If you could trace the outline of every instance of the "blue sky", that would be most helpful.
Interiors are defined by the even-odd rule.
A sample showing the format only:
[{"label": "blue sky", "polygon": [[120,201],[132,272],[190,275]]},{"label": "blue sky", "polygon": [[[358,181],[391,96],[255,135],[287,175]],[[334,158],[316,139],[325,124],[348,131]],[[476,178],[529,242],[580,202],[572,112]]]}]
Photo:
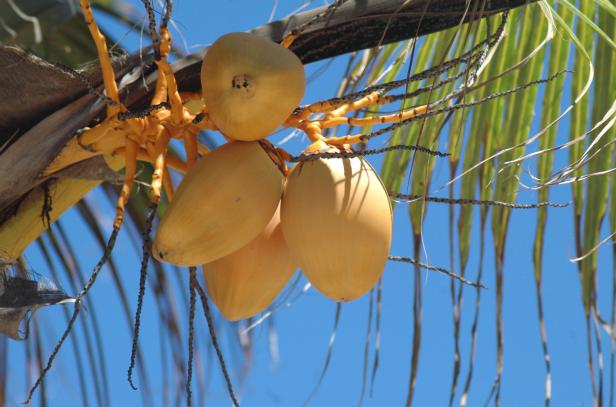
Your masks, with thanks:
[{"label": "blue sky", "polygon": [[[272,338],[269,321],[253,330],[255,346],[249,373],[242,376],[243,361],[226,329],[219,329],[222,348],[232,372],[235,385],[244,406],[295,406],[303,403],[316,385],[325,360],[335,315],[336,304],[311,289],[288,306],[281,306],[270,320],[275,323],[279,356],[273,360],[269,347]],[[574,256],[571,208],[549,210],[544,259],[544,305],[552,364],[554,406],[592,405],[586,351],[586,337],[577,268],[567,260]],[[536,212],[519,210],[512,213],[506,258],[504,303],[505,345],[502,406],[543,405],[544,373],[531,258]],[[380,364],[371,397],[366,393],[364,405],[395,406],[404,404],[407,392],[412,334],[413,269],[407,265],[389,263],[384,273]],[[453,365],[453,333],[449,278],[423,270],[423,337],[414,405],[447,405]],[[330,367],[319,390],[311,400],[313,406],[356,406],[360,397],[368,316],[369,299],[367,295],[343,306]],[[175,0],[174,19],[191,51],[196,51],[226,32],[244,31],[268,21],[274,3],[239,0],[213,3]],[[137,405],[141,394],[130,389],[125,377],[131,341],[126,325],[108,269],[100,278],[90,295],[103,329],[103,337],[113,405]],[[483,405],[487,398],[496,373],[495,300],[494,261],[488,232],[484,259],[479,258],[478,210],[476,208],[473,233],[474,245],[468,267],[469,277],[475,277],[479,264],[483,259],[485,289],[482,294],[475,372],[468,406]],[[66,345],[46,382],[50,406],[80,406],[73,351]],[[160,321],[150,288],[146,295],[141,348],[145,355],[151,383],[155,388],[163,385],[163,365],[159,341]],[[448,268],[448,206],[431,204],[424,225],[425,262]],[[218,365],[211,351],[204,346],[200,351],[196,369],[207,377],[207,405],[230,406]],[[93,237],[85,232],[76,210],[70,210],[62,220],[79,252],[80,263],[86,272],[96,263],[100,254]],[[123,232],[113,254],[120,271],[126,278],[131,307],[135,308],[139,265],[127,233]],[[334,96],[345,65],[343,58],[338,58],[308,86],[304,103]],[[396,209],[392,255],[412,256],[412,243],[408,215],[408,204],[400,203]],[[22,400],[26,390],[22,370],[24,354],[19,343],[10,343],[10,368],[9,404]],[[466,375],[470,342],[469,334],[475,297],[475,289],[466,289],[461,337],[462,363],[461,382]],[[49,350],[62,331],[64,318],[59,306],[38,311],[37,320],[51,333],[44,340]],[[110,232],[114,209],[98,190],[86,197],[96,210],[106,231]],[[604,288],[611,285],[612,260],[607,246],[599,251],[599,282]],[[170,275],[177,292],[175,308],[180,315],[187,315],[185,278],[180,283]],[[46,267],[38,250],[32,247],[25,255],[32,268],[44,275]],[[571,201],[569,187],[553,188],[550,200],[560,202]],[[443,185],[448,173],[448,162],[437,162],[435,186]],[[298,7],[299,1],[278,4],[274,19],[283,17]],[[101,24],[121,38],[126,28],[101,17]],[[122,43],[131,51],[139,47],[139,35],[127,34]],[[307,141],[296,139],[284,146],[294,153],[299,153]],[[207,334],[203,317],[197,313],[198,333],[203,345]],[[605,288],[599,301],[609,318],[609,296]],[[521,192],[519,202],[536,202],[534,192]],[[375,336],[372,330],[369,365],[373,362]],[[314,64],[306,68],[308,76],[324,64]],[[378,169],[381,159],[370,159]],[[286,134],[279,134],[272,141],[280,140]],[[562,165],[565,155],[556,158]],[[609,371],[609,357],[604,368]],[[139,11],[141,2],[134,2]],[[81,318],[90,318],[87,311]],[[459,404],[459,391],[455,403]]]}]

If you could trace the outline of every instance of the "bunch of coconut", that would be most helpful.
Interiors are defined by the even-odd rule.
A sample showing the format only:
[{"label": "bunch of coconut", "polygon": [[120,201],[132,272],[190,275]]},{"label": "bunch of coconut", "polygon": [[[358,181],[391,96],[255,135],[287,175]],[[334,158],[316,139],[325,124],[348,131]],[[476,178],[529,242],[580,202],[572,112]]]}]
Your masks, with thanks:
[{"label": "bunch of coconut", "polygon": [[[392,213],[389,198],[381,181],[369,163],[362,158],[320,159],[302,162],[289,171],[274,146],[264,139],[286,120],[300,102],[305,89],[305,77],[302,63],[292,52],[273,42],[250,34],[232,33],[222,37],[210,47],[203,62],[201,74],[203,96],[210,118],[229,142],[206,154],[186,175],[160,221],[152,250],[155,259],[181,266],[203,266],[205,281],[210,296],[226,319],[237,320],[252,317],[269,307],[299,267],[315,288],[334,301],[351,301],[369,291],[379,279],[385,267],[391,241]],[[311,154],[329,146],[324,144],[304,153]]]}]

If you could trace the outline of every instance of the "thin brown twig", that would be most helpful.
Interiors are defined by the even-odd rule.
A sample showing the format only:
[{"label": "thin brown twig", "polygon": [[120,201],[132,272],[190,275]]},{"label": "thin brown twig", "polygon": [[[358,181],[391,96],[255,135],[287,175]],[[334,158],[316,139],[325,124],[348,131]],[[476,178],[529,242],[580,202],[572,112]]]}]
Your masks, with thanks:
[{"label": "thin brown twig", "polygon": [[196,277],[196,274],[193,274],[193,278],[191,278],[191,285],[196,291],[199,294],[210,334],[213,346],[216,352],[221,368],[227,387],[228,392],[234,406],[239,407],[239,403],[235,395],[230,377],[217,338],[215,331],[208,300],[205,292],[199,283]]},{"label": "thin brown twig", "polygon": [[502,35],[507,19],[507,13],[503,13],[503,17],[499,26],[496,31],[487,38],[474,46],[463,54],[458,57],[443,62],[437,65],[403,79],[370,86],[360,91],[351,93],[346,95],[325,100],[318,103],[344,104],[361,98],[375,91],[384,94],[394,89],[407,85],[411,83],[436,77],[462,64],[475,65],[485,58],[486,50],[488,50],[496,44]]},{"label": "thin brown twig", "polygon": [[504,207],[514,209],[534,209],[546,207],[552,207],[561,208],[568,207],[569,203],[540,202],[536,204],[519,204],[500,201],[471,199],[467,198],[459,198],[455,199],[438,197],[426,196],[418,194],[404,194],[397,192],[390,191],[389,194],[392,198],[410,201],[422,201],[438,203],[444,203],[452,205],[470,205],[493,206]]},{"label": "thin brown twig", "polygon": [[474,89],[465,88],[456,91],[444,98],[430,104],[427,111],[405,120],[400,121],[386,127],[367,134],[360,135],[361,139],[367,140],[392,131],[396,129],[407,125],[412,122],[434,116],[462,109],[466,109],[483,104],[494,99],[507,96],[523,90],[529,87],[550,82],[558,76],[569,71],[563,70],[545,79],[535,80],[504,91],[494,93],[477,100],[469,102],[458,103],[441,108],[435,108],[444,104],[453,99],[460,97]]},{"label": "thin brown twig", "polygon": [[155,60],[161,60],[160,47],[160,37],[157,32],[156,27],[156,22],[152,2],[149,0],[142,0],[148,16],[148,25],[150,33],[150,36],[152,40],[152,45],[154,50]]},{"label": "thin brown twig", "polygon": [[76,296],[74,304],[74,311],[64,332],[54,348],[47,361],[45,368],[40,372],[39,376],[32,387],[29,390],[27,398],[24,402],[24,404],[28,404],[31,402],[33,395],[36,390],[42,383],[46,375],[51,368],[53,363],[63,344],[72,330],[81,309],[81,300],[89,291],[95,282],[102,268],[112,253],[119,231],[119,227],[114,227],[106,246],[102,257],[96,265],[88,281],[80,293]]},{"label": "thin brown twig", "polygon": [[98,89],[94,87],[88,78],[81,72],[66,65],[56,62],[52,64],[61,71],[78,80],[86,87],[88,93],[92,94],[96,96],[103,101],[106,105],[111,106],[118,106],[118,103],[106,95]]},{"label": "thin brown twig", "polygon": [[189,267],[189,293],[190,297],[189,304],[189,322],[188,349],[187,371],[186,386],[186,399],[188,407],[192,406],[192,396],[191,385],[193,373],[194,343],[194,324],[195,316],[196,294],[196,290],[192,283],[193,280],[196,280],[196,267]]},{"label": "thin brown twig", "polygon": [[163,18],[161,22],[160,28],[162,29],[166,29],[171,18],[172,11],[173,5],[173,1],[171,0],[165,0],[165,9]]},{"label": "thin brown twig", "polygon": [[120,112],[117,116],[118,119],[122,121],[137,118],[144,118],[154,111],[160,109],[168,109],[172,108],[168,102],[164,102],[157,104],[148,106],[143,109],[135,111],[130,111]]},{"label": "thin brown twig", "polygon": [[134,334],[133,339],[129,367],[127,373],[128,382],[133,390],[137,389],[133,382],[132,375],[136,360],[141,323],[141,316],[143,305],[143,301],[145,293],[148,265],[151,254],[151,232],[153,220],[156,213],[157,203],[151,203],[149,207],[143,234],[142,256],[140,272],[139,288],[138,301],[135,316]]},{"label": "thin brown twig", "polygon": [[328,17],[339,7],[347,0],[336,0],[330,5],[321,13],[317,14],[312,18],[303,24],[294,29],[293,32],[296,36],[298,36],[311,26],[320,21],[324,18]]},{"label": "thin brown twig", "polygon": [[436,266],[429,265],[418,261],[411,258],[399,256],[389,256],[388,259],[392,261],[402,262],[411,264],[416,265],[420,267],[425,269],[439,272],[457,280],[465,284],[470,286],[482,288],[487,288],[479,282],[473,282],[457,274],[451,272],[443,268]]},{"label": "thin brown twig", "polygon": [[398,150],[415,151],[439,157],[446,157],[450,154],[429,149],[423,146],[401,145],[393,145],[387,147],[375,149],[369,149],[361,151],[355,151],[325,152],[295,156],[290,159],[289,162],[301,162],[312,161],[320,159],[326,159],[347,158],[360,157],[385,153],[391,151]]}]

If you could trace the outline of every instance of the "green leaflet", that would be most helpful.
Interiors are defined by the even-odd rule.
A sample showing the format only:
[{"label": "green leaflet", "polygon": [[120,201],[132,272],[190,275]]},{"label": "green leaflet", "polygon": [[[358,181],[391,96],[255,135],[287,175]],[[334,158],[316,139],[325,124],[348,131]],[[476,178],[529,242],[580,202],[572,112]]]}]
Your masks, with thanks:
[{"label": "green leaflet", "polygon": [[[609,178],[605,176],[590,177],[585,183],[586,190],[583,226],[582,249],[580,256],[590,251],[599,243],[601,227],[606,210],[607,199],[609,191]],[[610,69],[597,69],[594,86],[594,99],[590,116],[591,123],[598,122],[616,97],[616,82]],[[603,138],[601,142],[591,149],[590,153],[598,152],[589,162],[587,166],[587,173],[591,174],[612,168],[613,162],[614,146],[607,143],[616,139],[616,131],[612,128]],[[581,261],[581,266],[583,289],[583,298],[587,313],[589,312],[593,301],[597,301],[595,275],[597,271],[597,253],[596,251]],[[593,63],[597,67],[611,67],[616,62],[613,41],[608,41],[604,36],[598,35]],[[598,23],[608,33],[614,36],[614,20],[605,9],[598,9]]]}]

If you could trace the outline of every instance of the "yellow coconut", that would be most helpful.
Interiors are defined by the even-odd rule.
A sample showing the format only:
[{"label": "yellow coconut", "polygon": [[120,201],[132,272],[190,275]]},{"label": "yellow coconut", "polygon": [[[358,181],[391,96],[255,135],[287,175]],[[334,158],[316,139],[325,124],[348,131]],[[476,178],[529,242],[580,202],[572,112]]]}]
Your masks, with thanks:
[{"label": "yellow coconut", "polygon": [[241,248],[257,236],[269,222],[277,208],[282,192],[284,178],[281,172],[258,142],[233,142],[222,146],[205,155],[191,170],[185,177],[177,190],[173,200],[161,219],[152,249],[154,258],[180,266],[194,266],[208,263],[227,255]]},{"label": "yellow coconut", "polygon": [[282,230],[292,255],[298,262],[303,272],[316,289],[334,301],[351,301],[361,296],[372,288],[381,276],[386,264],[391,243],[392,227],[392,209],[388,195],[382,182],[368,162],[362,158],[346,158],[342,159],[321,159],[305,162],[294,167],[288,177],[282,202],[281,213]]},{"label": "yellow coconut", "polygon": [[278,209],[275,214],[262,232],[248,244],[237,251],[204,266],[204,275],[207,288],[211,298],[225,318],[232,321],[248,318],[256,315],[266,309],[274,300],[291,278],[297,266],[291,256],[284,239],[280,223],[280,212]]},{"label": "yellow coconut", "polygon": [[257,140],[266,137],[284,122],[298,105],[303,97],[306,81],[302,63],[294,53],[278,44],[254,34],[242,33],[230,33],[219,38],[208,50],[202,64],[201,79],[203,98],[211,119],[223,134],[232,139],[247,141]]}]

